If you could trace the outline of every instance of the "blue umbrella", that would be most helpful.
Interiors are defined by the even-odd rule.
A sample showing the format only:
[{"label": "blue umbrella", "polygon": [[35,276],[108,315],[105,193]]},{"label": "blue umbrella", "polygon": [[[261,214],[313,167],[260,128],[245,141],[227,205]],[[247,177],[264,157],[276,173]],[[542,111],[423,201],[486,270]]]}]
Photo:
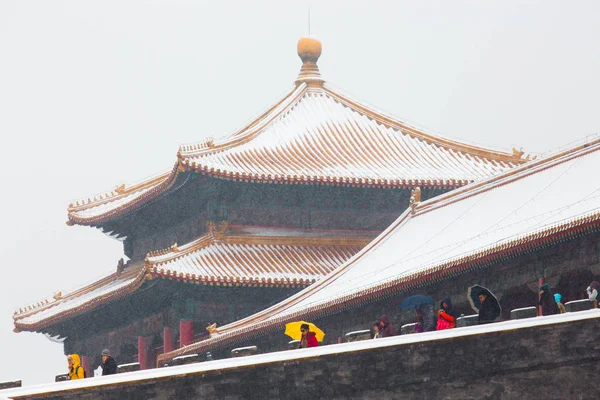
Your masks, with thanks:
[{"label": "blue umbrella", "polygon": [[419,308],[422,304],[429,304],[433,305],[434,301],[430,298],[424,295],[414,295],[406,298],[400,303],[399,308],[402,310]]}]

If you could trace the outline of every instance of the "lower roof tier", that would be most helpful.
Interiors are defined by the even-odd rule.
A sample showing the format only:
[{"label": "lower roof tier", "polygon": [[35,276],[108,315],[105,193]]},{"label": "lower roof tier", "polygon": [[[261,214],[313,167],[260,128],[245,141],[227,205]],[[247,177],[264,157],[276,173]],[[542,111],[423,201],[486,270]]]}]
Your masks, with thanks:
[{"label": "lower roof tier", "polygon": [[223,223],[219,225],[211,224],[209,233],[181,247],[175,244],[169,248],[148,253],[146,260],[120,264],[116,272],[96,282],[65,295],[59,293],[52,299],[18,310],[13,317],[16,331],[31,331],[40,330],[81,314],[135,292],[145,281],[160,278],[220,286],[301,287],[310,285],[349,259],[376,236],[376,232],[364,231],[331,231],[232,226]]}]

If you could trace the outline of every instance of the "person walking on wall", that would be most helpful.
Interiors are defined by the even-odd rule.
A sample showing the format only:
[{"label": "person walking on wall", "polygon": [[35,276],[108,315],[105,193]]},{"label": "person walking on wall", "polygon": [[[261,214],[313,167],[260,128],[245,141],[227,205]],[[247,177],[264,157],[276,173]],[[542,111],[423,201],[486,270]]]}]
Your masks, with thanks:
[{"label": "person walking on wall", "polygon": [[319,345],[316,336],[315,332],[310,331],[310,328],[308,324],[302,324],[300,329],[302,336],[301,336],[299,348],[303,348],[316,347]]},{"label": "person walking on wall", "polygon": [[422,333],[423,331],[423,317],[422,313],[419,309],[415,309],[417,319],[416,323],[413,328],[413,333]]},{"label": "person walking on wall", "polygon": [[102,362],[102,376],[116,374],[117,372],[117,364],[113,357],[111,356],[109,351],[108,349],[104,349],[101,354]]},{"label": "person walking on wall", "polygon": [[600,284],[596,281],[592,281],[586,290],[588,297],[588,298],[592,303],[593,308],[598,308],[598,291]]},{"label": "person walking on wall", "polygon": [[555,301],[557,305],[560,314],[561,313],[565,313],[566,311],[566,309],[562,302],[561,303],[562,298],[561,294],[557,293],[554,294]]},{"label": "person walking on wall", "polygon": [[540,287],[539,293],[540,295],[539,305],[542,309],[542,315],[544,316],[558,314],[559,310],[555,300],[554,296],[550,293],[549,284],[545,284]]},{"label": "person walking on wall", "polygon": [[423,317],[423,322],[422,326],[423,332],[436,331],[436,316],[434,315],[433,306],[432,304],[421,304],[418,309],[421,313]]},{"label": "person walking on wall", "polygon": [[493,322],[500,316],[500,309],[498,303],[492,296],[488,291],[482,291],[478,296],[480,303],[478,320],[480,324],[485,324]]},{"label": "person walking on wall", "polygon": [[396,330],[393,325],[389,322],[389,319],[387,315],[382,315],[379,319],[379,323],[380,327],[379,332],[380,332],[379,337],[382,338],[388,337],[397,335],[396,334]]},{"label": "person walking on wall", "polygon": [[373,333],[372,337],[373,339],[377,339],[381,337],[380,334],[380,326],[378,322],[377,322],[373,324],[372,329]]},{"label": "person walking on wall", "polygon": [[455,321],[456,317],[455,313],[455,309],[449,297],[445,297],[441,302],[439,311],[438,312],[438,319],[436,327],[436,330],[450,329],[455,327]]},{"label": "person walking on wall", "polygon": [[82,379],[86,377],[85,371],[83,367],[81,366],[80,357],[78,354],[72,354],[67,356],[68,365],[69,369],[69,380]]}]

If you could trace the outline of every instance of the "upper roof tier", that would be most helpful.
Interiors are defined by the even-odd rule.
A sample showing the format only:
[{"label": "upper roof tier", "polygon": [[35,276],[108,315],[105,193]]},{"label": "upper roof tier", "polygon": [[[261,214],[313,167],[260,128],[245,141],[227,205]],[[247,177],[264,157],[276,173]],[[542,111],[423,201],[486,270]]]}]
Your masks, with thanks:
[{"label": "upper roof tier", "polygon": [[419,187],[456,187],[491,176],[525,162],[522,152],[507,153],[474,146],[426,133],[352,99],[324,81],[316,64],[321,51],[321,43],[313,38],[302,38],[298,44],[298,54],[304,62],[293,89],[272,107],[226,139],[218,141],[210,139],[200,144],[181,146],[177,154],[177,163],[171,172],[130,188],[125,188],[71,205],[69,209],[69,219],[71,223],[90,225],[106,221],[141,206],[171,188],[180,174],[191,171],[218,178],[250,182],[361,186],[382,188]]}]

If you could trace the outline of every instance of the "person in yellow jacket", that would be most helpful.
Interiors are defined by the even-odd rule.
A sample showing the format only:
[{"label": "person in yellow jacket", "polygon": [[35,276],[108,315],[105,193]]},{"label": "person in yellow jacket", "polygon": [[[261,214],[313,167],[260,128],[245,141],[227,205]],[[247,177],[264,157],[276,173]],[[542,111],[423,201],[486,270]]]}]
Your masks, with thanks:
[{"label": "person in yellow jacket", "polygon": [[67,356],[68,363],[69,369],[69,380],[81,379],[85,378],[85,370],[81,365],[80,358],[78,354],[72,354]]}]

